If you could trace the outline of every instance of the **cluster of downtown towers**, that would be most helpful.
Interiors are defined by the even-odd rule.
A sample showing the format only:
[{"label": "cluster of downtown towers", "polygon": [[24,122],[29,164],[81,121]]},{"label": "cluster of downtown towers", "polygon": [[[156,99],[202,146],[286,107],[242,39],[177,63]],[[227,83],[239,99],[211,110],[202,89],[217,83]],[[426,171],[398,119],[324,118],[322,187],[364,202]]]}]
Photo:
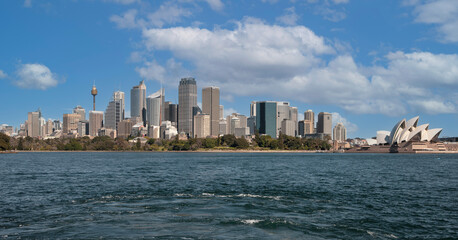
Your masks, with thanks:
[{"label": "cluster of downtown towers", "polygon": [[[94,99],[94,110],[89,112],[89,122],[85,117],[85,110],[79,106],[75,107],[72,114],[64,114],[61,135],[86,136],[100,136],[107,135],[113,137],[144,136],[169,139],[178,134],[182,136],[202,138],[232,134],[238,137],[251,136],[256,133],[263,134],[276,138],[282,133],[291,136],[313,137],[323,139],[327,136],[334,135],[334,139],[341,141],[346,140],[346,128],[341,124],[337,124],[333,132],[332,125],[332,117],[331,113],[321,112],[318,116],[318,121],[315,128],[314,112],[308,109],[304,114],[304,120],[298,122],[298,112],[296,107],[290,106],[288,102],[266,101],[253,101],[250,105],[250,116],[248,117],[237,113],[233,113],[225,118],[223,114],[224,109],[220,102],[220,89],[216,87],[206,87],[202,89],[202,110],[197,104],[197,84],[194,78],[181,78],[179,83],[178,104],[166,102],[163,88],[147,97],[145,84],[143,80],[131,89],[131,99],[130,118],[125,118],[125,92],[116,91],[108,105],[105,112],[95,110],[95,97],[97,90],[93,87],[92,92]],[[27,137],[43,137],[50,132],[60,128],[55,122],[47,123],[42,120],[40,125],[41,112],[30,112],[25,127]],[[47,125],[52,123],[52,127]]]}]

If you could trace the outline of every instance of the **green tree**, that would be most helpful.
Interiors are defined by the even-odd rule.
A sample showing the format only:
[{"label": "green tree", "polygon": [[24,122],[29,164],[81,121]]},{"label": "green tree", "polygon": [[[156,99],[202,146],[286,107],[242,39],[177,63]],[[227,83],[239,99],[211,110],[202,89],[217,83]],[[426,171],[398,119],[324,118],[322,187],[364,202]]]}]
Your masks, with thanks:
[{"label": "green tree", "polygon": [[78,141],[77,139],[71,139],[69,143],[67,143],[64,147],[65,150],[70,151],[80,151],[82,150],[82,146],[81,145]]},{"label": "green tree", "polygon": [[231,134],[227,134],[222,137],[222,145],[225,145],[230,147],[230,146],[234,145],[236,138],[235,136]]},{"label": "green tree", "polygon": [[217,141],[219,140],[212,138],[207,138],[203,140],[202,144],[204,148],[210,148],[208,149],[215,148],[217,145]]},{"label": "green tree", "polygon": [[23,141],[24,141],[22,137],[20,137],[18,142],[17,149],[20,150],[24,150],[24,148],[23,143],[24,145]]},{"label": "green tree", "polygon": [[237,138],[232,146],[237,148],[240,149],[245,149],[249,148],[250,145],[249,145],[248,141],[244,138]]},{"label": "green tree", "polygon": [[141,148],[141,143],[140,138],[137,138],[136,146],[136,150],[140,150]]},{"label": "green tree", "polygon": [[0,133],[0,151],[5,151],[10,149],[11,148],[10,143],[10,137],[7,135],[3,133]]}]

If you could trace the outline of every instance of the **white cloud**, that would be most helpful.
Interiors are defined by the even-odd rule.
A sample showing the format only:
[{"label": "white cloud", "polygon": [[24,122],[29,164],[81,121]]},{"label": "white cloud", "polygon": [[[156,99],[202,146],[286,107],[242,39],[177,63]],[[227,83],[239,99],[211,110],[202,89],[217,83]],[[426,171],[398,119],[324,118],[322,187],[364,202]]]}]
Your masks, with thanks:
[{"label": "white cloud", "polygon": [[358,131],[358,126],[355,124],[349,121],[338,113],[336,112],[332,112],[332,124],[333,128],[337,123],[342,123],[345,127],[347,129],[347,133],[354,133]]},{"label": "white cloud", "polygon": [[47,89],[47,88],[56,86],[58,83],[58,76],[50,71],[50,69],[44,65],[35,63],[33,64],[21,64],[18,69],[16,73],[17,75],[17,79],[14,83],[18,86],[22,88],[40,89],[43,90]]},{"label": "white cloud", "polygon": [[137,13],[138,11],[135,9],[131,9],[122,14],[122,16],[114,15],[110,17],[110,21],[116,23],[118,28],[133,28],[142,27],[143,24],[136,19]]},{"label": "white cloud", "polygon": [[437,25],[437,30],[440,35],[440,40],[446,42],[458,42],[458,1],[454,0],[433,0],[431,1],[409,1],[403,2],[407,5],[413,5],[415,6],[413,14],[416,16],[415,21],[419,23],[432,24]]},{"label": "white cloud", "polygon": [[[143,29],[143,36],[146,49],[151,52],[160,51],[170,51],[175,59],[185,62],[192,74],[184,74],[194,76],[199,80],[199,85],[217,85],[228,95],[243,96],[254,96],[271,100],[296,100],[311,104],[323,104],[336,105],[350,112],[357,113],[380,113],[388,115],[400,115],[416,110],[433,113],[456,112],[457,98],[451,98],[458,85],[458,54],[435,54],[427,52],[415,52],[411,53],[397,52],[390,53],[384,57],[385,66],[365,67],[357,64],[351,55],[335,51],[336,47],[304,26],[286,27],[266,24],[258,20],[249,18],[237,23],[235,29],[225,29],[219,28],[211,30],[193,27],[177,27],[162,29]],[[145,66],[136,70],[144,77],[150,76],[150,79],[170,79],[167,72],[178,72],[170,70],[170,62],[164,67],[155,62],[147,62]],[[434,102],[423,102],[428,99],[434,99]],[[446,102],[441,99],[456,99]],[[179,64],[179,69],[185,69]]]},{"label": "white cloud", "polygon": [[293,7],[285,9],[285,15],[281,16],[276,18],[276,21],[282,23],[286,25],[296,25],[297,21],[299,20],[299,16],[296,14],[295,9],[296,8]]},{"label": "white cloud", "polygon": [[191,16],[192,14],[191,10],[183,7],[171,1],[165,2],[155,11],[151,13],[147,14],[146,19],[139,16],[139,12],[135,9],[131,9],[123,13],[121,16],[117,15],[113,15],[110,17],[110,21],[114,22],[118,28],[128,28],[132,29],[134,28],[157,27],[162,27],[167,24],[174,24],[182,21],[183,18]]},{"label": "white cloud", "polygon": [[217,11],[221,11],[224,7],[224,5],[222,1],[220,0],[205,0],[210,6],[213,10]]},{"label": "white cloud", "polygon": [[27,8],[33,7],[32,6],[32,0],[25,0],[23,6]]},{"label": "white cloud", "polygon": [[0,71],[0,79],[8,77],[7,76],[7,74],[1,70]]}]

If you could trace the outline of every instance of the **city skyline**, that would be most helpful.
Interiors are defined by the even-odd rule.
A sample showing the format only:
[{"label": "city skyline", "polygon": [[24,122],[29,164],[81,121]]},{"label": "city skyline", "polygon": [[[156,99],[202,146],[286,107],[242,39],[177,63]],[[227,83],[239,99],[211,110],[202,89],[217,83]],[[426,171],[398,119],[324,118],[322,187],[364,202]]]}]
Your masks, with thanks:
[{"label": "city skyline", "polygon": [[[444,128],[442,136],[457,136],[458,130],[453,124],[458,120],[456,90],[458,84],[457,63],[457,40],[446,28],[452,13],[445,11],[442,18],[434,22],[427,17],[444,2],[456,6],[454,1],[383,1],[374,1],[369,5],[352,1],[327,1],[323,3],[266,2],[240,3],[240,7],[221,0],[216,6],[205,2],[183,3],[176,1],[160,1],[152,3],[134,1],[130,4],[118,4],[113,1],[52,2],[47,5],[31,0],[28,5],[21,1],[0,2],[2,24],[15,22],[14,26],[3,25],[5,38],[1,39],[0,79],[2,100],[8,103],[0,109],[0,124],[8,124],[17,127],[27,118],[27,113],[40,108],[45,119],[62,119],[63,112],[70,114],[75,106],[80,105],[86,110],[86,120],[92,107],[92,97],[87,90],[95,81],[98,91],[95,110],[104,112],[113,93],[118,90],[126,93],[126,116],[130,116],[130,89],[144,78],[147,87],[146,96],[158,90],[162,80],[166,93],[166,101],[178,103],[178,83],[181,78],[191,76],[198,81],[197,94],[206,86],[217,86],[221,88],[220,104],[224,106],[225,116],[234,111],[249,117],[250,101],[286,101],[297,108],[300,122],[305,111],[311,108],[315,113],[330,112],[334,121],[342,121],[347,129],[348,137],[374,137],[374,132],[388,128],[400,118],[409,118],[419,115],[427,122]],[[366,10],[378,7],[386,16],[371,12],[381,19],[368,18],[366,23],[356,23],[359,29],[352,28],[356,15],[367,14]],[[188,41],[189,47],[184,46],[183,33],[204,35],[209,42],[204,49],[200,42]],[[219,42],[226,55],[226,63],[222,64],[217,54],[206,51],[215,49],[214,42]],[[160,10],[180,9],[178,16],[171,20],[157,15]],[[138,26],[149,14],[156,17],[157,21]],[[240,52],[240,48],[227,41],[229,35],[248,51]],[[84,9],[90,9],[84,22],[76,15]],[[299,45],[297,33],[310,37]],[[295,50],[297,54],[278,55],[281,51]],[[176,31],[177,40],[165,37],[172,31]],[[301,64],[305,72],[299,72],[293,61]],[[319,9],[329,9],[331,16],[321,13]],[[258,54],[266,54],[264,59],[254,58]],[[34,41],[23,42],[33,36]],[[258,14],[265,9],[269,14]],[[202,12],[210,17],[200,17]],[[198,105],[202,106],[199,93]],[[129,15],[133,19],[128,26]]]}]

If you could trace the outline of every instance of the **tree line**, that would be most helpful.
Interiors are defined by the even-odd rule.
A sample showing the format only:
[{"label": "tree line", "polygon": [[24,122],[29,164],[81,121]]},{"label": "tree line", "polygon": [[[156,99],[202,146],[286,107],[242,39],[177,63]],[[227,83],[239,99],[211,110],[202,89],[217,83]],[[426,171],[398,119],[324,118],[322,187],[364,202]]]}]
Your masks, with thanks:
[{"label": "tree line", "polygon": [[233,135],[226,135],[216,138],[193,138],[186,140],[178,140],[178,137],[170,140],[156,139],[149,138],[146,143],[142,143],[138,140],[133,142],[128,142],[134,137],[129,137],[128,139],[120,138],[113,139],[107,136],[94,137],[92,140],[88,137],[76,138],[61,138],[41,140],[40,139],[28,137],[12,138],[0,132],[0,151],[11,150],[21,150],[25,151],[29,150],[42,151],[191,151],[211,149],[220,150],[230,150],[245,149],[256,150],[329,150],[332,146],[326,141],[315,139],[306,139],[280,134],[279,138],[275,139],[269,136],[256,134],[254,138],[249,141],[244,138],[238,138]]}]

